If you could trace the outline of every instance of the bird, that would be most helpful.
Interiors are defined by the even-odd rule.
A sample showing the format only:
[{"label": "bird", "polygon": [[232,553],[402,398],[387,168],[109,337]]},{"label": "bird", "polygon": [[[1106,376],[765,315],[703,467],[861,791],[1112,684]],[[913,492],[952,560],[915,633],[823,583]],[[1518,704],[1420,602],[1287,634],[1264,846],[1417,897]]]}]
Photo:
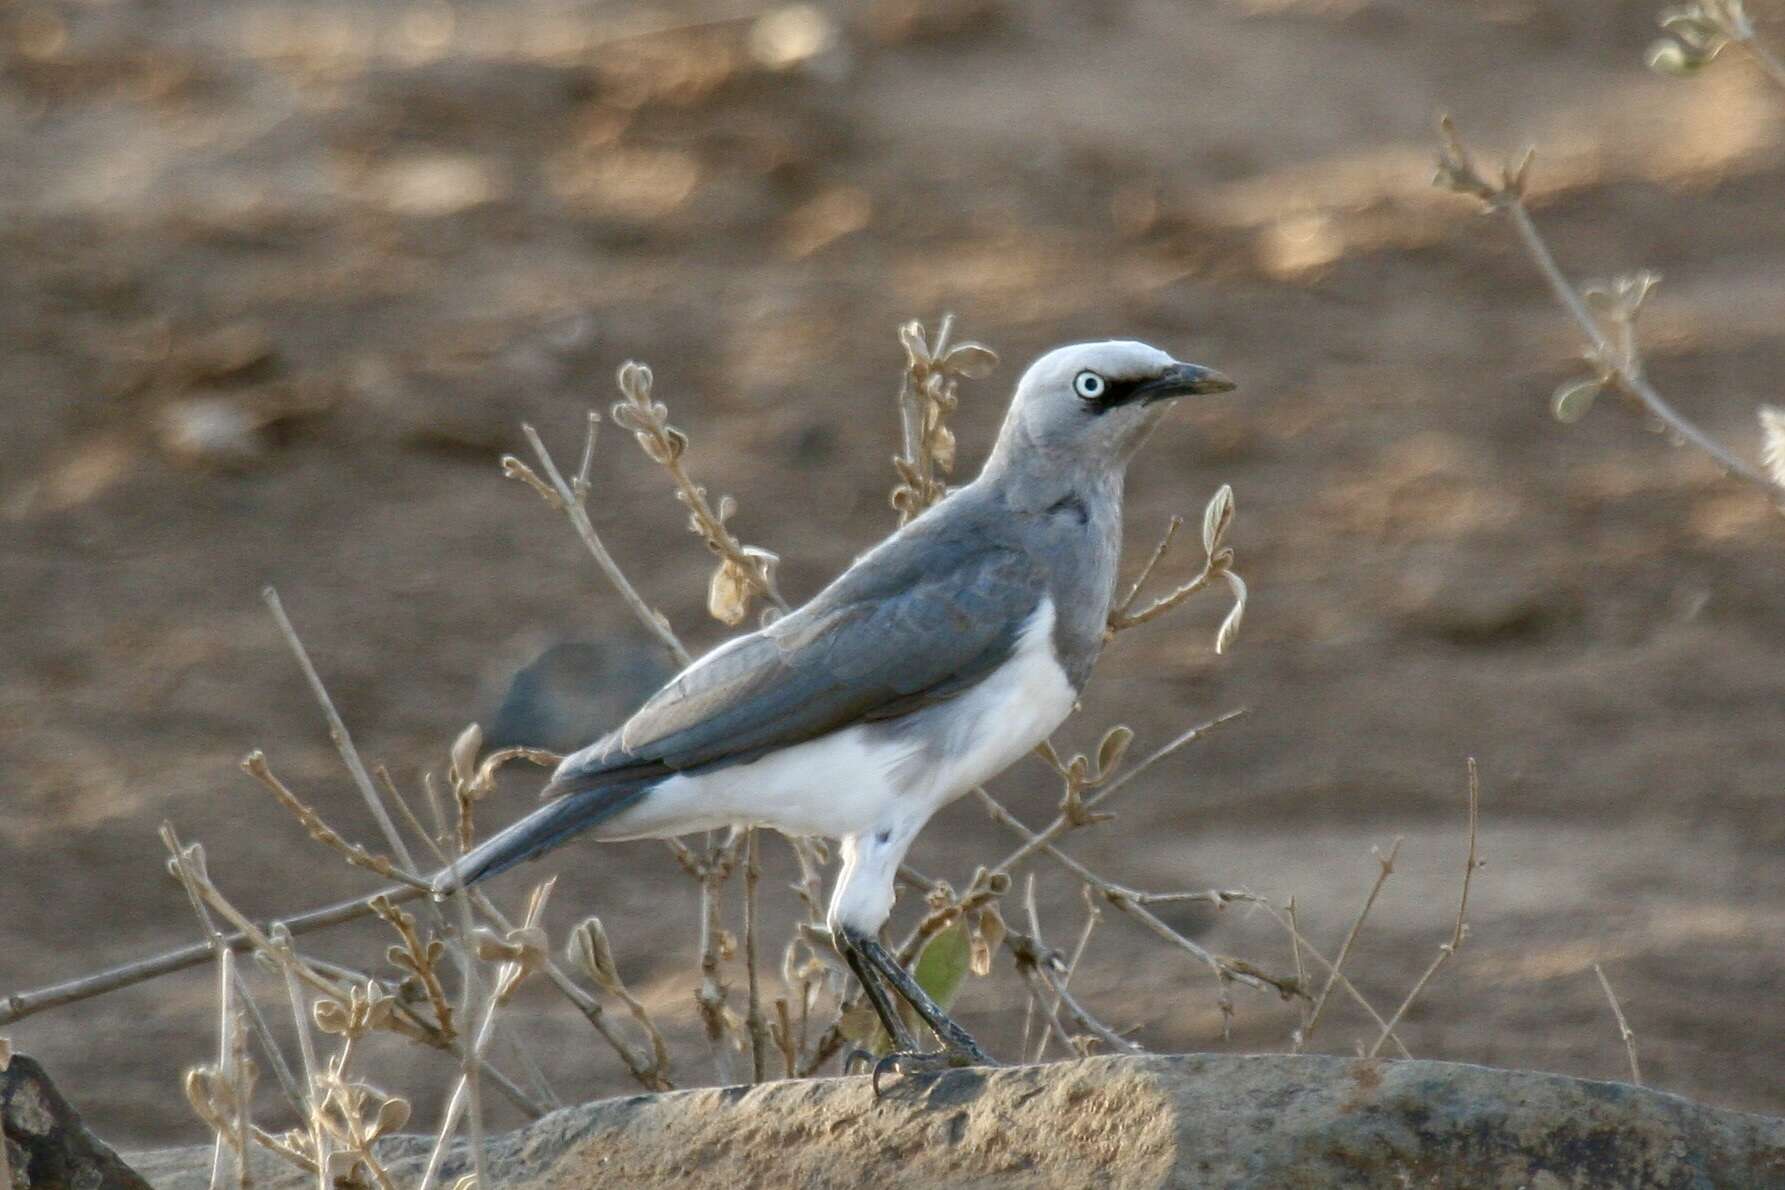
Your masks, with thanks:
[{"label": "bird", "polygon": [[[1102,649],[1118,571],[1125,469],[1173,400],[1234,390],[1227,375],[1134,340],[1116,340],[1059,346],[1036,359],[1020,378],[993,448],[976,479],[952,491],[861,557],[804,605],[697,658],[615,730],[563,758],[541,794],[545,804],[466,853],[431,881],[436,896],[487,878],[585,833],[602,842],[663,837],[722,828],[762,827],[837,840],[841,863],[825,918],[835,944],[894,1044],[874,1070],[910,1071],[995,1063],[968,1032],[942,1010],[878,939],[895,899],[895,875],[919,831],[937,811],[1039,746],[1071,713]],[[936,1035],[940,1050],[920,1051],[887,990],[903,998]]]}]

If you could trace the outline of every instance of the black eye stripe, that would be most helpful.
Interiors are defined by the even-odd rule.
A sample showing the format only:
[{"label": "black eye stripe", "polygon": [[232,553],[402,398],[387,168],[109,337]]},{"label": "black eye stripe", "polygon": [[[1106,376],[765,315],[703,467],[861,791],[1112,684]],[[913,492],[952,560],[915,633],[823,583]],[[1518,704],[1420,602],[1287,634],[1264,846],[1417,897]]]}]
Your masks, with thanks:
[{"label": "black eye stripe", "polygon": [[1136,389],[1145,382],[1141,380],[1117,380],[1104,378],[1103,391],[1094,399],[1082,399],[1087,407],[1097,415],[1128,402]]}]

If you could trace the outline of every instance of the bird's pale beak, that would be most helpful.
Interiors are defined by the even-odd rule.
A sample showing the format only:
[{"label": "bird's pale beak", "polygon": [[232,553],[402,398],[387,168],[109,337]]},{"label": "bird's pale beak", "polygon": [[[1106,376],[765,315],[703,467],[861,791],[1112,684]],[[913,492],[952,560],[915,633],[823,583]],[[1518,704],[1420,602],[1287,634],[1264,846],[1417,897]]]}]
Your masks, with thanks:
[{"label": "bird's pale beak", "polygon": [[1141,385],[1134,394],[1144,403],[1190,395],[1206,395],[1232,391],[1237,387],[1236,383],[1220,371],[1199,365],[1184,363],[1173,363],[1160,376]]}]

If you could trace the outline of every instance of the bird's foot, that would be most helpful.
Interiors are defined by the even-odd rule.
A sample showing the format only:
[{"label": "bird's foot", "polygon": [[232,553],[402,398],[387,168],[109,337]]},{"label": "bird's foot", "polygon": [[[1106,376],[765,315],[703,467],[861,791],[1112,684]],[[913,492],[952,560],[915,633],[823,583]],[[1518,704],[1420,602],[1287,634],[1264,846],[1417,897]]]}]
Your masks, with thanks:
[{"label": "bird's foot", "polygon": [[997,1062],[984,1052],[964,1031],[958,1040],[935,1051],[897,1050],[878,1059],[873,1066],[871,1085],[877,1099],[882,1095],[880,1080],[887,1072],[895,1072],[903,1076],[944,1072],[948,1070],[977,1066],[997,1066]]}]

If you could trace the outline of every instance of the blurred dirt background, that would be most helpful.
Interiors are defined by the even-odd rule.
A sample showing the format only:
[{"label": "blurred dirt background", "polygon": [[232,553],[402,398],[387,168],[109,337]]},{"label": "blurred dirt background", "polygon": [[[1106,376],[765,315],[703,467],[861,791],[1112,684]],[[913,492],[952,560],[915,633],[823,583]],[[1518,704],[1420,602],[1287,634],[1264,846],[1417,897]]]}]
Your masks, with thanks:
[{"label": "blurred dirt background", "polygon": [[[1448,934],[1464,847],[1464,757],[1481,759],[1483,827],[1468,943],[1403,1026],[1415,1054],[1620,1078],[1626,1059],[1591,963],[1602,962],[1635,1029],[1650,1084],[1724,1105],[1785,1113],[1785,816],[1785,527],[1764,500],[1662,440],[1614,399],[1565,428],[1546,409],[1578,346],[1506,227],[1429,185],[1432,115],[1450,109],[1489,158],[1537,142],[1536,215],[1575,276],[1660,269],[1646,337],[1654,380],[1711,431],[1755,453],[1754,410],[1785,373],[1785,98],[1732,56],[1690,83],[1643,71],[1658,0],[885,1],[819,10],[490,0],[399,3],[5,0],[0,35],[0,994],[72,976],[197,937],[153,833],[163,818],[206,845],[213,876],[253,912],[293,911],[373,887],[311,844],[235,766],[253,746],[338,825],[375,835],[258,593],[276,583],[363,749],[412,790],[472,717],[516,735],[591,734],[647,689],[662,665],[561,519],[496,468],[529,420],[571,465],[585,409],[606,406],[622,359],[650,360],[702,481],[740,499],[739,535],[784,555],[783,589],[801,599],[888,529],[900,319],[952,311],[1005,362],[961,400],[962,476],[982,459],[1015,376],[1037,350],[1081,336],[1137,336],[1232,373],[1241,392],[1177,412],[1131,474],[1128,566],[1224,480],[1237,491],[1239,568],[1255,591],[1236,653],[1211,655],[1219,597],[1118,640],[1061,746],[1087,749],[1110,721],[1136,726],[1136,756],[1180,727],[1242,704],[1252,713],[1157,770],[1071,849],[1111,878],[1150,888],[1242,887],[1297,900],[1306,930],[1332,953],[1377,870],[1369,849],[1404,834],[1401,860],[1349,966],[1387,1012]],[[213,1049],[208,969],[26,1020],[6,1029],[117,1144],[198,1139],[178,1074]],[[712,1077],[693,1016],[695,890],[654,843],[561,852],[553,928],[602,913],[634,983],[673,1029],[685,1084]],[[1116,917],[1100,926],[1075,989],[1155,1049],[1285,1049],[1295,1013],[1242,988],[1227,1042],[1208,973]],[[708,562],[659,473],[610,425],[598,453],[593,519],[639,586],[703,650],[726,635],[702,610]],[[533,992],[515,1018],[565,1099],[627,1091],[622,1070],[560,1002]],[[911,862],[959,884],[1009,842],[969,799],[933,824]],[[1175,913],[1210,945],[1284,971],[1289,948],[1259,913]],[[1013,1053],[1024,997],[1005,967],[965,992],[959,1013],[998,1053]],[[445,1060],[385,1045],[368,1065],[431,1120],[450,1075]],[[1070,880],[1039,866],[1049,940],[1068,945],[1083,912]],[[1025,818],[1046,821],[1058,790],[1030,760],[997,783]],[[365,928],[318,940],[321,954],[377,965],[386,939]],[[1337,1003],[1314,1048],[1348,1052],[1373,1031]],[[788,914],[786,849],[767,844],[771,916]],[[505,819],[532,799],[518,778],[483,813]],[[1785,35],[1785,9],[1756,4],[1768,32]]]}]

